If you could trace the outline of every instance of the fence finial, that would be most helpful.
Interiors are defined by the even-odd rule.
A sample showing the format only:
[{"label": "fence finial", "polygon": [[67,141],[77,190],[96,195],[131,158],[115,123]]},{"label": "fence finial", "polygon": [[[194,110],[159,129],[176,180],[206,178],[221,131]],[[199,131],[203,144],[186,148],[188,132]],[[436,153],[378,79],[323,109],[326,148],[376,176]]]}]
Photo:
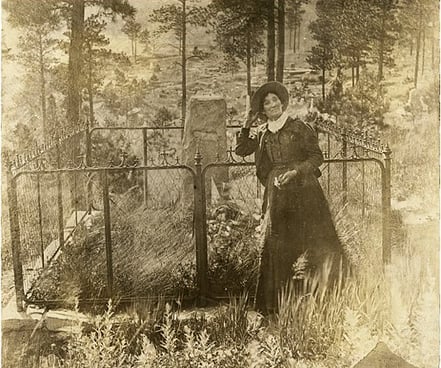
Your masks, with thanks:
[{"label": "fence finial", "polygon": [[80,161],[79,168],[87,168],[87,156],[86,154],[82,154],[77,157],[81,160]]},{"label": "fence finial", "polygon": [[166,148],[162,148],[161,153],[160,151],[159,155],[161,159],[160,160],[160,164],[163,165],[168,165],[167,157],[167,153],[165,149]]},{"label": "fence finial", "polygon": [[11,154],[8,152],[4,152],[3,155],[3,159],[5,163],[8,170],[12,170],[12,169],[14,166],[14,161],[11,157]]},{"label": "fence finial", "polygon": [[194,158],[196,166],[197,165],[201,165],[202,160],[202,156],[200,150],[200,139],[198,139],[197,142],[196,146],[196,150]]},{"label": "fence finial", "polygon": [[385,147],[383,149],[383,154],[387,157],[385,158],[389,158],[392,152],[391,147],[390,149],[389,143],[386,143]]}]

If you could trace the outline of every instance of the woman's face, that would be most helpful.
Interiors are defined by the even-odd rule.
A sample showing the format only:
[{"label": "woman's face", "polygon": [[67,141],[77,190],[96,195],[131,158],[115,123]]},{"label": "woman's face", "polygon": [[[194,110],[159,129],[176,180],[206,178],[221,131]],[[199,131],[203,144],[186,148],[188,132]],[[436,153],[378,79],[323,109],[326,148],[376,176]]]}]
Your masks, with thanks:
[{"label": "woman's face", "polygon": [[263,102],[263,110],[265,114],[269,120],[275,120],[281,116],[283,112],[283,107],[281,102],[279,98],[276,94],[272,93],[268,93],[264,99]]}]

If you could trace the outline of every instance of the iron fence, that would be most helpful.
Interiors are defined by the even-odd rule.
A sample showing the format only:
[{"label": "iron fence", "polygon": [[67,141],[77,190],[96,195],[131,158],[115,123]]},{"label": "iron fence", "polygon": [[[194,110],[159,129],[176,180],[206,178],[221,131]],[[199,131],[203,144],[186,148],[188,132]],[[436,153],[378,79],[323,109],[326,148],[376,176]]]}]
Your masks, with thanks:
[{"label": "iron fence", "polygon": [[[83,266],[93,269],[99,282],[89,285],[90,293],[79,297],[97,302],[115,296],[128,300],[139,297],[140,287],[126,278],[127,273],[137,274],[143,285],[155,283],[153,277],[164,265],[154,252],[165,254],[172,249],[180,249],[170,257],[161,258],[176,265],[184,260],[195,265],[197,297],[208,297],[213,288],[209,275],[210,260],[218,235],[231,229],[221,207],[226,203],[234,204],[233,210],[240,215],[233,220],[246,222],[242,240],[254,234],[259,223],[262,190],[255,177],[254,163],[235,156],[231,148],[226,156],[213,163],[202,163],[202,155],[197,151],[193,167],[180,164],[179,160],[163,152],[156,161],[152,157],[144,156],[142,164],[137,160],[129,161],[124,153],[113,165],[92,166],[90,132],[86,132],[85,157],[80,157],[76,167],[63,168],[57,159],[53,168],[48,168],[44,160],[36,161],[35,167],[16,169],[13,164],[8,171],[8,191],[11,244],[17,307],[22,310],[24,303],[48,302],[31,293],[36,277],[46,271],[59,250],[69,251],[68,243],[75,237],[80,238],[89,253],[95,255],[97,260],[103,267],[98,269],[89,264]],[[390,149],[366,138],[360,139],[357,135],[336,129],[331,123],[324,121],[317,125],[326,158],[320,179],[330,202],[335,210],[356,211],[361,221],[372,213],[381,213],[383,261],[388,264],[391,256]],[[137,219],[145,220],[145,229],[135,233],[126,230]],[[127,264],[129,250],[139,252],[138,262]],[[95,216],[94,232],[80,230],[81,226],[92,227],[87,221],[93,221]],[[161,231],[166,226],[177,235],[174,241],[167,231]],[[145,137],[148,127],[138,127]],[[47,255],[47,243],[55,245]],[[167,279],[174,272],[160,276]],[[143,139],[143,151],[148,146]],[[91,246],[90,237],[95,239]]]},{"label": "iron fence", "polygon": [[[84,142],[84,130],[79,123],[79,129],[69,133],[60,130],[58,137],[54,137],[47,142],[29,148],[25,153],[12,156],[6,152],[3,153],[3,164],[6,180],[5,187],[10,190],[9,178],[27,170],[38,172],[37,174],[29,176],[23,181],[15,183],[15,189],[20,195],[12,209],[10,201],[2,203],[2,223],[5,228],[10,228],[6,225],[11,221],[10,217],[11,211],[20,213],[22,252],[26,257],[25,269],[37,269],[46,263],[51,256],[43,255],[42,247],[55,242],[59,237],[58,217],[62,217],[66,222],[66,216],[79,204],[82,191],[76,189],[81,186],[81,178],[68,178],[46,177],[39,175],[38,171],[45,167],[61,168],[67,165],[82,151],[81,142]],[[12,241],[11,232],[2,230],[2,258],[4,270],[12,269],[14,260],[13,251],[10,246]],[[64,212],[57,213],[54,208],[64,207]],[[26,278],[25,285],[29,286]],[[74,145],[78,149],[73,149]]]},{"label": "iron fence", "polygon": [[[379,236],[378,244],[382,244],[381,255],[385,264],[389,263],[391,258],[390,199],[390,169],[391,151],[385,148],[382,159],[365,155],[338,156],[333,158],[326,158],[322,168],[323,173],[319,180],[328,198],[331,209],[337,221],[337,229],[344,243],[354,243],[344,235],[348,227],[365,227],[365,232],[372,237]],[[258,248],[259,231],[262,215],[261,211],[263,189],[258,182],[255,173],[254,162],[235,156],[231,148],[226,159],[207,164],[202,171],[203,188],[216,192],[215,196],[204,195],[206,212],[204,234],[208,234],[208,259],[207,270],[211,268],[210,262],[216,262],[216,248],[220,245],[230,247],[230,253],[241,252],[241,247]],[[246,275],[236,275],[237,279],[242,277],[242,288],[247,288],[251,296],[256,279],[257,263],[246,259],[247,265],[250,269],[250,273]],[[214,186],[211,182],[212,172],[225,167],[229,173],[225,177],[226,181]],[[223,290],[216,290],[220,279],[207,277],[204,281],[207,289],[228,292],[234,291],[227,287]],[[242,232],[234,234],[234,224],[240,222]],[[352,249],[351,252],[357,255],[358,249]],[[257,258],[261,249],[255,249]],[[379,226],[382,232],[377,232]]]},{"label": "iron fence", "polygon": [[[89,128],[88,124],[85,133],[85,159],[88,166],[104,166],[108,164],[109,159],[108,154],[101,158],[100,151],[100,138],[111,138],[114,142],[118,143],[118,138],[117,133],[119,133],[125,138],[120,141],[130,142],[130,150],[132,154],[132,160],[140,161],[142,165],[147,166],[159,161],[163,163],[174,161],[179,157],[182,146],[181,142],[182,140],[184,128],[180,125],[172,123],[168,125],[158,126],[120,126],[104,127],[100,126]],[[152,189],[151,186],[156,184],[150,181],[146,170],[139,179],[142,183],[143,201],[145,206],[151,205],[149,198],[149,193]],[[242,127],[231,120],[227,126],[227,145],[234,145],[235,133]],[[126,148],[122,142],[119,146],[117,143],[113,150],[123,155],[129,156]]]},{"label": "iron fence", "polygon": [[[172,254],[171,263],[191,257],[193,247],[192,228],[193,221],[192,214],[195,193],[188,191],[185,199],[183,184],[190,177],[193,184],[194,169],[185,165],[121,166],[113,167],[83,167],[60,169],[39,167],[34,170],[23,170],[15,174],[9,171],[8,188],[11,241],[17,308],[23,308],[23,303],[57,303],[51,293],[43,295],[41,289],[36,288],[38,277],[48,270],[61,252],[70,253],[73,258],[82,257],[75,266],[84,267],[93,274],[84,286],[79,299],[99,301],[116,296],[121,299],[135,297],[140,291],[138,286],[128,284],[125,275],[131,272],[133,277],[131,281],[143,278],[148,279],[157,277],[160,258],[155,257],[154,252],[162,252],[167,249],[166,242],[171,240],[170,233],[163,228],[173,228],[175,243],[168,248],[178,250]],[[147,172],[159,180],[157,175],[163,172],[173,173],[181,185],[175,189],[176,198],[171,202],[169,196],[164,203],[160,197],[154,206],[146,211],[145,207],[139,206],[141,195],[128,188],[122,195],[112,192],[111,186],[114,176],[139,172]],[[97,189],[93,194],[94,210],[71,211],[66,217],[69,201],[64,201],[63,184],[70,176],[85,175],[89,176]],[[29,203],[29,193],[45,201],[50,206],[30,206],[37,200]],[[43,209],[56,215],[57,221],[48,226]],[[139,258],[131,256],[131,263],[127,263],[127,251],[139,250]],[[72,239],[81,244],[82,250],[77,254],[72,244]],[[132,221],[138,221],[138,233],[126,228],[134,225]],[[55,193],[52,185],[44,185],[53,181],[58,183]],[[162,185],[162,192],[170,194],[170,190]],[[69,275],[75,279],[76,272],[73,268]],[[157,289],[156,294],[163,294],[164,290]],[[79,225],[90,228],[85,232]],[[37,231],[44,235],[35,237]],[[73,267],[64,262],[63,267]],[[88,259],[94,259],[94,264],[89,263]],[[149,247],[153,242],[157,243],[155,247]],[[55,197],[57,206],[53,206]],[[29,216],[36,216],[31,221]],[[76,290],[70,290],[74,295]]]}]

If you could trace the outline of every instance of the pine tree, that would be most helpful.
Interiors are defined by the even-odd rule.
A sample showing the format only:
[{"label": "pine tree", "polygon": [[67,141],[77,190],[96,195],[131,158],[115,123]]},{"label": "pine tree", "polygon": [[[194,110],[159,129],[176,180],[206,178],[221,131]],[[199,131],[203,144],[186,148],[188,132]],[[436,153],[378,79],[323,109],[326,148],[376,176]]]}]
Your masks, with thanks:
[{"label": "pine tree", "polygon": [[277,53],[276,74],[276,81],[283,82],[284,61],[285,53],[285,0],[278,0],[277,9],[277,18],[278,22],[277,33]]},{"label": "pine tree", "polygon": [[275,0],[267,0],[267,6],[264,8],[266,12],[267,26],[267,80],[272,82],[275,78],[275,65],[276,37],[275,14],[274,16],[275,4]]},{"label": "pine tree", "polygon": [[[384,65],[392,65],[391,51],[394,45],[399,28],[396,19],[397,0],[354,0],[350,1],[338,0],[318,0],[316,4],[317,18],[310,26],[313,37],[318,43],[312,49],[312,53],[308,59],[311,65],[322,69],[322,96],[325,100],[325,71],[337,67],[337,75],[342,76],[342,67],[350,67],[352,71],[352,85],[354,86],[360,77],[360,67],[371,61],[377,62],[379,81],[383,76]],[[342,83],[341,78],[337,78],[336,83]],[[336,90],[342,90],[339,86]]]},{"label": "pine tree", "polygon": [[368,0],[354,0],[344,5],[341,13],[336,15],[335,22],[342,24],[336,37],[340,37],[340,52],[346,63],[351,69],[352,73],[352,85],[359,81],[360,77],[360,67],[365,64],[365,59],[370,55],[373,48],[373,32],[372,25],[375,13],[373,5]]},{"label": "pine tree", "polygon": [[146,52],[150,52],[154,49],[153,45],[153,41],[150,33],[148,29],[144,28],[145,29],[142,29],[139,35],[139,41],[144,47],[143,51]]},{"label": "pine tree", "polygon": [[194,55],[187,56],[187,29],[189,25],[194,26],[205,26],[207,21],[207,8],[195,5],[191,5],[192,0],[177,0],[177,4],[164,5],[159,8],[154,10],[150,20],[159,24],[157,32],[158,34],[164,33],[173,32],[179,42],[179,52],[181,56],[181,64],[180,62],[182,76],[181,81],[182,88],[181,109],[181,117],[182,121],[185,121],[186,112],[187,90],[187,79],[186,70],[187,60],[196,56]]},{"label": "pine tree", "polygon": [[399,9],[398,17],[402,30],[400,43],[405,45],[410,48],[410,54],[412,55],[415,48],[414,86],[417,87],[419,74],[424,71],[425,41],[426,30],[430,34],[431,46],[431,61],[432,69],[437,67],[436,59],[439,54],[439,44],[438,40],[439,30],[439,21],[438,17],[439,11],[439,3],[431,0],[403,0]]},{"label": "pine tree", "polygon": [[263,48],[263,44],[262,40],[264,20],[263,14],[256,10],[256,6],[255,2],[251,0],[245,1],[221,0],[213,0],[211,6],[211,11],[213,15],[212,27],[215,33],[215,40],[223,52],[227,55],[226,62],[233,71],[237,66],[237,61],[241,61],[246,64],[247,74],[247,94],[251,96],[251,60],[260,54]]},{"label": "pine tree", "polygon": [[93,124],[95,120],[94,111],[94,97],[97,86],[101,84],[103,79],[103,70],[104,62],[110,54],[110,50],[106,49],[109,44],[109,39],[104,36],[103,32],[107,24],[99,13],[88,17],[85,22],[84,37],[84,43],[85,79],[84,83],[88,94],[89,118],[90,124]]},{"label": "pine tree", "polygon": [[[54,32],[59,26],[59,20],[58,16],[47,12],[51,7],[53,3],[49,1],[42,1],[39,6],[33,6],[26,0],[19,3],[9,3],[10,10],[8,19],[14,27],[19,27],[23,30],[23,34],[19,38],[19,47],[21,51],[18,59],[20,63],[24,65],[28,74],[33,76],[37,75],[39,80],[38,92],[34,91],[39,96],[40,104],[40,110],[38,115],[40,116],[42,135],[45,141],[49,139],[49,130],[46,104],[47,94],[48,74],[52,65],[56,60],[53,53],[57,41],[54,36]],[[27,83],[27,89],[31,85]],[[26,77],[25,80],[30,81]]]},{"label": "pine tree", "polygon": [[80,92],[81,86],[79,78],[82,74],[83,68],[83,39],[85,20],[85,11],[86,7],[92,7],[103,15],[113,17],[117,15],[126,16],[133,16],[135,9],[129,4],[127,0],[56,0],[41,0],[37,2],[32,0],[9,0],[7,4],[7,9],[10,13],[11,19],[17,24],[23,26],[30,23],[51,23],[54,18],[61,18],[65,20],[69,31],[68,63],[67,90],[67,119],[72,129],[79,122],[80,102]]},{"label": "pine tree", "polygon": [[131,41],[131,46],[132,56],[134,57],[134,61],[136,64],[137,48],[137,42],[141,34],[142,28],[141,24],[137,22],[136,22],[134,18],[130,17],[126,21],[124,25],[121,30],[124,33],[128,36]]},{"label": "pine tree", "polygon": [[43,25],[38,27],[29,27],[24,35],[19,37],[19,46],[22,51],[19,59],[21,63],[25,65],[27,72],[31,75],[38,76],[39,82],[39,92],[41,111],[41,118],[43,138],[46,142],[49,138],[49,123],[47,117],[47,110],[46,105],[48,81],[48,76],[51,66],[56,60],[53,53],[57,40],[53,38],[52,27]]},{"label": "pine tree", "polygon": [[294,54],[298,50],[300,46],[298,42],[299,37],[297,37],[299,33],[302,21],[303,16],[306,10],[302,9],[304,4],[308,4],[309,0],[292,0],[287,2],[286,15],[286,19],[287,27],[289,31],[289,40],[288,44],[290,49],[294,51]]},{"label": "pine tree", "polygon": [[83,63],[83,38],[84,28],[85,6],[94,6],[100,9],[105,15],[113,17],[117,15],[126,16],[133,16],[136,10],[129,4],[127,0],[65,0],[67,5],[67,10],[65,14],[70,32],[69,59],[68,66],[68,85],[67,108],[67,118],[71,125],[77,124],[79,120],[80,102],[80,89],[79,76],[82,75]]},{"label": "pine tree", "polygon": [[326,71],[331,70],[334,66],[340,67],[341,63],[341,54],[343,33],[340,29],[341,25],[335,15],[342,14],[344,8],[344,4],[343,0],[317,0],[316,7],[317,19],[310,23],[309,27],[313,38],[317,44],[311,49],[311,53],[307,58],[307,62],[314,68],[322,70],[322,98],[324,103],[326,99],[326,93],[325,89],[326,81]]},{"label": "pine tree", "polygon": [[376,0],[368,3],[373,7],[373,16],[370,23],[373,25],[373,31],[372,33],[373,37],[375,54],[374,55],[378,64],[378,70],[377,77],[380,82],[383,78],[383,70],[385,65],[393,65],[393,60],[391,54],[396,41],[397,41],[400,30],[398,20],[397,22],[398,0]]}]

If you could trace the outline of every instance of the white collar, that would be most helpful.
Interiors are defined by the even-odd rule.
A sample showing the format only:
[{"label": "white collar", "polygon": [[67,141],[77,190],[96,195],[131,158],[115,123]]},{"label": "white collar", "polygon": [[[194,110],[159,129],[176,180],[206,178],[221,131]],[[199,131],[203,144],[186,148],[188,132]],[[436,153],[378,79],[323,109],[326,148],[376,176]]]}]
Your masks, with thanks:
[{"label": "white collar", "polygon": [[281,129],[282,129],[288,118],[289,117],[287,112],[285,111],[284,111],[281,116],[277,119],[273,121],[272,120],[268,120],[268,130],[273,133],[275,133]]}]

